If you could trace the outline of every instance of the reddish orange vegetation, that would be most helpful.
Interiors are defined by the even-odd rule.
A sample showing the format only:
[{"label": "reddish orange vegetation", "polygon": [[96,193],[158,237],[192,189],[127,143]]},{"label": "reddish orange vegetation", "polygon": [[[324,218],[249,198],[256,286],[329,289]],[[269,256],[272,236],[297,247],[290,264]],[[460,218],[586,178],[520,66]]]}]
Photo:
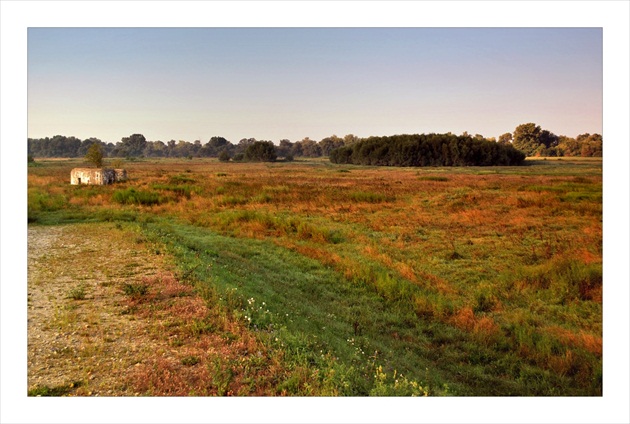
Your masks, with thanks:
[{"label": "reddish orange vegetation", "polygon": [[582,348],[596,355],[601,356],[603,351],[602,344],[602,337],[587,333],[581,329],[579,332],[572,331],[558,326],[550,326],[545,328],[546,332],[558,338],[565,345],[576,348]]},{"label": "reddish orange vegetation", "polygon": [[460,308],[454,315],[449,318],[449,322],[461,329],[470,332],[474,334],[478,340],[488,343],[495,339],[500,334],[501,330],[492,317],[486,316],[476,316],[472,308],[468,306]]},{"label": "reddish orange vegetation", "polygon": [[157,396],[220,395],[267,395],[274,394],[273,382],[275,377],[284,373],[276,359],[269,356],[265,347],[249,334],[246,328],[233,319],[221,319],[194,291],[191,286],[180,283],[172,274],[164,273],[143,280],[150,288],[145,296],[130,297],[128,303],[130,310],[139,317],[150,318],[154,323],[153,336],[156,340],[164,342],[155,355],[136,365],[126,380],[135,392]]},{"label": "reddish orange vegetation", "polygon": [[601,255],[597,255],[586,249],[580,249],[577,251],[577,255],[579,259],[580,260],[586,264],[598,263],[601,262]]},{"label": "reddish orange vegetation", "polygon": [[472,307],[466,306],[457,311],[450,319],[451,323],[461,329],[468,331],[472,331],[475,327],[476,321]]},{"label": "reddish orange vegetation", "polygon": [[435,288],[439,292],[445,294],[454,294],[458,291],[452,287],[447,281],[437,276],[424,272],[420,274],[420,279],[425,281],[425,284],[429,287]]}]

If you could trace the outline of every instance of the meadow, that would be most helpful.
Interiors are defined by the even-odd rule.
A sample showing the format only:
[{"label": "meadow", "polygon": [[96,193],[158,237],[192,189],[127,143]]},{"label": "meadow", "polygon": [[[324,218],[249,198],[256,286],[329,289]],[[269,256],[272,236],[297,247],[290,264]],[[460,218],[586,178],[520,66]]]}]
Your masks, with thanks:
[{"label": "meadow", "polygon": [[268,382],[269,394],[320,396],[410,395],[451,396],[602,396],[602,158],[567,158],[529,159],[519,167],[436,167],[406,168],[332,164],[326,159],[268,163],[223,163],[213,159],[139,159],[122,161],[130,180],[107,186],[70,186],[70,169],[85,164],[80,160],[35,160],[28,167],[28,225],[110,222],[138,235],[158,254],[169,256],[178,269],[178,280],[192,287],[213,308],[204,331],[212,331],[214,319],[239,322],[267,350],[268,360],[282,365],[283,373]]}]

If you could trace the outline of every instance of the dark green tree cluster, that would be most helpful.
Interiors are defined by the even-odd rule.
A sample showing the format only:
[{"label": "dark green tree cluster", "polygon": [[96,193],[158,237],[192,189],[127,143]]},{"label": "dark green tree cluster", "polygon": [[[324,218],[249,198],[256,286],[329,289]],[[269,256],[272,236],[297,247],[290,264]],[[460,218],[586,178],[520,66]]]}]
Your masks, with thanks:
[{"label": "dark green tree cluster", "polygon": [[245,150],[243,160],[250,162],[272,162],[277,159],[277,155],[275,146],[273,142],[269,141],[256,141],[249,145]]},{"label": "dark green tree cluster", "polygon": [[513,146],[524,153],[528,156],[546,156],[549,150],[557,147],[559,139],[556,135],[546,130],[541,129],[541,127],[533,123],[526,123],[516,127],[513,134],[512,141]]},{"label": "dark green tree cluster", "polygon": [[330,151],[330,160],[334,163],[341,163],[367,165],[404,166],[485,166],[500,165],[509,166],[522,164],[526,155],[509,145],[501,144],[479,137],[474,138],[467,135],[458,136],[451,134],[416,134],[412,135],[400,135],[380,137],[369,137],[349,146],[341,147]]}]

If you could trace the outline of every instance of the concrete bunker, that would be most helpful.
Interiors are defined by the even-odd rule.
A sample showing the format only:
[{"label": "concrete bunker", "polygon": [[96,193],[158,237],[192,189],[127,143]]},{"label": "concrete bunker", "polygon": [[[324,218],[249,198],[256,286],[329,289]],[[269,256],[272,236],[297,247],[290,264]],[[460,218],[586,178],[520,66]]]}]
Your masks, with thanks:
[{"label": "concrete bunker", "polygon": [[97,168],[74,168],[71,172],[71,185],[105,185],[127,180],[127,173],[125,169]]}]

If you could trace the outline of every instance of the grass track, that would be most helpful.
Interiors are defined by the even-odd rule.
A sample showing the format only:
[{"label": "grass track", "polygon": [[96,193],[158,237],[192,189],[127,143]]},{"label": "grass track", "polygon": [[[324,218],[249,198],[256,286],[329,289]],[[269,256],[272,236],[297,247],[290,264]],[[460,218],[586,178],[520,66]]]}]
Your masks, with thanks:
[{"label": "grass track", "polygon": [[195,227],[170,223],[157,223],[144,226],[148,235],[162,241],[166,239],[183,272],[194,276],[198,285],[210,285],[219,292],[220,299],[262,337],[288,353],[288,360],[324,371],[341,366],[348,381],[342,381],[338,388],[343,395],[369,395],[374,388],[374,374],[379,364],[390,376],[395,371],[427,389],[430,395],[551,395],[567,383],[548,373],[522,363],[520,358],[509,355],[505,356],[477,343],[464,332],[452,327],[418,318],[412,305],[387,301],[363,284],[349,281],[337,272],[314,260],[275,245],[269,241],[227,237]]}]

